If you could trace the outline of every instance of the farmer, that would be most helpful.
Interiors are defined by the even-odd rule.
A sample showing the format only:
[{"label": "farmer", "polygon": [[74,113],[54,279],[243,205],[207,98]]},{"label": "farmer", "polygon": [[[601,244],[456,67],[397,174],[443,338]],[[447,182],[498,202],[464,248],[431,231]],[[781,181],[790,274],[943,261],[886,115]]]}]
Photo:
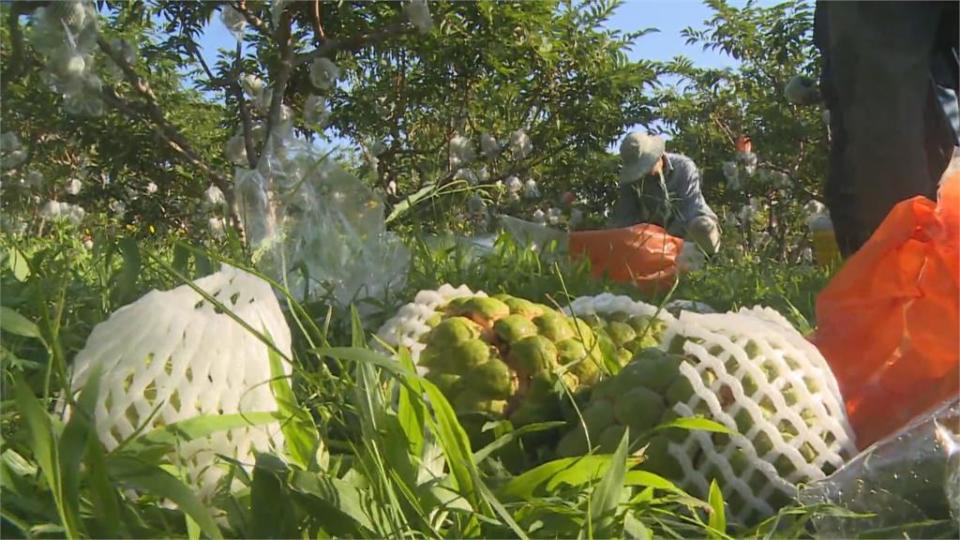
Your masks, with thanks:
[{"label": "farmer", "polygon": [[815,11],[814,40],[824,59],[819,88],[829,112],[831,143],[825,194],[841,252],[846,258],[861,247],[898,202],[920,195],[936,200],[937,183],[959,143],[960,115],[958,111],[958,2],[827,2],[818,0]]},{"label": "farmer", "polygon": [[627,135],[620,147],[622,166],[620,176],[619,193],[610,218],[610,226],[616,228],[627,227],[640,223],[650,223],[662,226],[672,235],[681,236],[693,241],[707,254],[714,254],[719,247],[720,235],[717,217],[707,204],[701,192],[699,171],[691,159],[683,155],[666,152],[664,140],[660,137],[636,132]]}]

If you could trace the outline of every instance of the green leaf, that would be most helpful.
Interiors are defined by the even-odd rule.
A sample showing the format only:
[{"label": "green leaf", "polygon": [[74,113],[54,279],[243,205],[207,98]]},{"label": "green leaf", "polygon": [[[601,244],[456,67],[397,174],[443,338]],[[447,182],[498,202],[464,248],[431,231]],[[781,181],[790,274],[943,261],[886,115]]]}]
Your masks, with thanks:
[{"label": "green leaf", "polygon": [[469,440],[447,399],[437,387],[429,381],[423,380],[422,383],[434,412],[437,433],[449,466],[453,475],[456,479],[460,492],[476,511],[481,512],[480,495],[476,484],[479,477],[472,459]]},{"label": "green leaf", "polygon": [[171,449],[179,443],[205,437],[217,432],[246,427],[264,425],[276,422],[285,417],[278,412],[250,412],[220,415],[200,415],[184,420],[156,428],[128,441],[123,447],[116,450],[136,455],[149,450],[153,447],[160,446]]},{"label": "green leaf", "polygon": [[[322,444],[318,431],[311,414],[304,408],[299,406],[292,388],[292,382],[287,376],[283,368],[283,360],[273,347],[268,347],[271,375],[270,385],[284,419],[282,426],[287,452],[292,462],[306,470],[314,470],[318,468],[317,454]],[[272,337],[264,329],[268,339],[272,341]]]},{"label": "green leaf", "polygon": [[627,461],[629,441],[629,429],[626,429],[616,450],[610,459],[608,469],[594,489],[591,495],[590,510],[590,517],[594,525],[593,529],[595,534],[606,536],[613,522],[613,518],[625,488],[624,481],[628,465]]},{"label": "green leaf", "polygon": [[688,495],[685,491],[678,487],[671,481],[659,475],[648,471],[637,470],[627,472],[625,480],[625,485],[630,486],[638,486],[649,487],[679,494]]},{"label": "green leaf", "polygon": [[645,524],[635,517],[634,512],[627,512],[624,517],[623,527],[624,537],[627,538],[637,540],[652,540],[654,537],[653,533]]},{"label": "green leaf", "polygon": [[222,539],[222,534],[206,507],[196,496],[193,490],[173,475],[156,465],[142,461],[134,457],[126,455],[110,455],[107,461],[107,467],[111,477],[116,481],[124,485],[149,492],[157,496],[171,500],[184,512],[191,516],[201,528],[206,535],[215,539]]},{"label": "green leaf", "polygon": [[504,447],[525,434],[549,430],[566,425],[565,421],[557,421],[553,422],[548,422],[529,424],[504,434],[474,454],[474,461],[478,464],[482,462],[499,449]]},{"label": "green leaf", "polygon": [[29,432],[30,445],[34,457],[42,472],[46,482],[53,495],[58,514],[68,537],[76,538],[80,535],[77,529],[76,516],[69,511],[64,505],[60,465],[57,453],[57,445],[53,427],[49,415],[36,397],[21,377],[16,376],[14,384],[14,390],[18,407]]},{"label": "green leaf", "polygon": [[124,264],[120,276],[120,280],[118,286],[120,298],[124,299],[132,295],[135,290],[137,281],[140,275],[141,261],[139,246],[136,239],[131,237],[125,237],[120,240],[118,244],[119,248]]},{"label": "green leaf", "polygon": [[[424,435],[425,425],[425,419],[428,413],[424,403],[420,396],[415,396],[410,389],[403,385],[399,385],[397,412],[397,419],[406,439],[410,455],[421,456],[425,443]],[[415,368],[408,350],[404,348],[400,352],[398,360],[402,367],[409,373],[415,373]]]},{"label": "green leaf", "polygon": [[715,421],[700,417],[681,417],[655,427],[653,431],[660,431],[666,429],[677,428],[691,430],[700,430],[731,435],[735,433],[725,426]]},{"label": "green leaf", "polygon": [[251,536],[255,538],[298,538],[298,522],[293,501],[284,485],[284,479],[288,472],[286,465],[277,457],[267,454],[258,454],[253,473],[253,480],[251,490]]},{"label": "green leaf", "polygon": [[66,515],[74,522],[67,526],[68,530],[80,528],[81,522],[79,518],[80,482],[81,464],[89,444],[89,439],[96,436],[96,429],[94,423],[95,408],[99,393],[101,374],[101,366],[97,365],[93,369],[87,382],[81,391],[71,411],[71,416],[61,435],[58,452],[61,475],[63,504]]},{"label": "green leaf", "polygon": [[0,306],[0,329],[9,333],[25,337],[42,339],[42,336],[37,325],[32,322],[12,309],[5,306]]},{"label": "green leaf", "polygon": [[545,463],[527,471],[511,479],[498,493],[503,497],[529,500],[535,497],[539,489],[543,488],[547,493],[554,491],[560,484],[568,484],[575,487],[597,480],[604,474],[611,458],[611,455],[587,455],[578,457],[563,458]]},{"label": "green leaf", "polygon": [[[726,522],[723,495],[715,478],[711,483],[709,491],[708,502],[711,508],[708,523],[709,527],[715,531],[723,533],[726,531]],[[711,534],[711,537],[724,537]]]},{"label": "green leaf", "polygon": [[89,437],[86,452],[87,480],[93,507],[97,509],[91,526],[91,535],[96,538],[116,538],[131,537],[129,533],[123,530],[119,505],[119,495],[115,487],[110,480],[106,464],[106,453],[101,443],[97,437]]},{"label": "green leaf", "polygon": [[[351,520],[354,526],[363,528],[367,532],[354,536],[368,536],[376,529],[367,512],[363,492],[351,483],[338,478],[326,476],[304,471],[292,471],[290,483],[290,489],[310,495],[323,502],[326,507],[318,508],[316,512],[312,512],[313,516],[327,527],[337,531],[344,528],[342,521],[345,518]],[[337,512],[341,516],[331,516]],[[337,519],[337,523],[331,523],[333,519]]]},{"label": "green leaf", "polygon": [[31,273],[28,262],[24,254],[18,249],[14,247],[10,247],[7,252],[7,260],[8,266],[16,280],[20,282],[23,282],[30,277]]}]

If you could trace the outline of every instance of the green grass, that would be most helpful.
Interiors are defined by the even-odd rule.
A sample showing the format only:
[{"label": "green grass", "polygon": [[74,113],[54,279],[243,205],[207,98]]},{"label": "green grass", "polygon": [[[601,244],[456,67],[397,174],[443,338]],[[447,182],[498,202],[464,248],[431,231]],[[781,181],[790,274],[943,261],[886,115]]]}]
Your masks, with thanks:
[{"label": "green grass", "polygon": [[[382,300],[363,326],[356,312],[334,310],[320,303],[302,306],[288,297],[281,298],[295,337],[292,381],[278,376],[271,385],[282,406],[276,415],[201,417],[140,434],[117,449],[106,451],[96,436],[92,409],[97,388],[89,385],[74,404],[78,412],[65,424],[51,409],[63,385],[67,368],[95,324],[152,288],[171,288],[211,272],[224,251],[243,261],[238,249],[203,251],[160,238],[153,241],[103,238],[89,251],[65,232],[23,244],[3,238],[2,399],[0,458],[0,487],[3,493],[0,533],[3,538],[200,537],[502,538],[729,537],[799,538],[814,535],[813,519],[828,515],[856,519],[838,507],[793,505],[764,522],[745,528],[726,521],[719,489],[703,501],[642,468],[641,460],[628,452],[626,435],[616,453],[548,462],[514,476],[500,466],[495,449],[516,435],[508,432],[487,448],[474,448],[448,402],[436,387],[417,375],[410,357],[389,358],[372,350],[370,333],[418,290],[449,283],[492,293],[507,292],[542,302],[563,304],[576,296],[607,291],[638,296],[628,286],[590,278],[586,265],[571,266],[500,240],[493,255],[478,260],[461,248],[437,249],[413,242],[414,260],[405,288]],[[720,310],[759,303],[774,306],[799,325],[813,323],[815,293],[828,279],[827,272],[808,267],[771,266],[768,260],[720,260],[701,272],[684,277],[673,296],[708,302]],[[282,422],[287,447],[258,456],[251,472],[225,459],[223,465],[244,488],[220,491],[210,505],[202,504],[165,457],[177,444],[246,422],[275,422]],[[273,353],[274,375],[284,359]]]}]

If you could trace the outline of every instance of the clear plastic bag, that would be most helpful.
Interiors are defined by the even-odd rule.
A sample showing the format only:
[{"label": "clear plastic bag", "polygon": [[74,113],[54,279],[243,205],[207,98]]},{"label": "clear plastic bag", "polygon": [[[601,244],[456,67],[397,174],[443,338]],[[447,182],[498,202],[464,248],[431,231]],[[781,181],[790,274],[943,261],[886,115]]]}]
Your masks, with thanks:
[{"label": "clear plastic bag", "polygon": [[239,212],[259,266],[279,281],[284,282],[295,298],[302,301],[329,300],[341,307],[354,303],[362,315],[370,311],[371,302],[386,299],[389,289],[403,286],[409,267],[410,252],[396,235],[386,230],[383,202],[371,189],[330,159],[320,156],[301,140],[288,137],[262,159],[257,171],[238,169],[236,176]]},{"label": "clear plastic bag", "polygon": [[960,429],[960,398],[955,397],[914,420],[898,432],[871,445],[830,476],[810,484],[800,490],[799,499],[804,504],[833,504],[853,512],[871,514],[863,517],[819,516],[814,521],[819,536],[830,538],[850,538],[860,536],[902,537],[901,532],[907,532],[910,537],[960,537],[960,446],[956,443]]},{"label": "clear plastic bag", "polygon": [[511,235],[516,242],[522,245],[528,245],[532,250],[541,251],[553,247],[557,253],[567,253],[569,244],[569,236],[567,232],[539,224],[505,215],[498,215],[497,219],[500,227]]}]

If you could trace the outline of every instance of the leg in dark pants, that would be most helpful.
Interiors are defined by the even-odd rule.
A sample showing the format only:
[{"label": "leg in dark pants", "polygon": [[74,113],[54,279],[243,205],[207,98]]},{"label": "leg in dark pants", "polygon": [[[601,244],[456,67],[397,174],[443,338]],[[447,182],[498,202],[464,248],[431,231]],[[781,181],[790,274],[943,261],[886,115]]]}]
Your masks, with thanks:
[{"label": "leg in dark pants", "polygon": [[842,254],[847,257],[866,241],[896,203],[917,195],[935,197],[935,180],[942,172],[938,164],[931,163],[931,148],[941,144],[930,136],[937,109],[930,107],[937,102],[931,75],[931,66],[938,28],[949,4],[932,2],[820,2],[818,6],[817,40],[825,59],[824,95],[831,112],[832,143],[828,178],[825,192]]}]

